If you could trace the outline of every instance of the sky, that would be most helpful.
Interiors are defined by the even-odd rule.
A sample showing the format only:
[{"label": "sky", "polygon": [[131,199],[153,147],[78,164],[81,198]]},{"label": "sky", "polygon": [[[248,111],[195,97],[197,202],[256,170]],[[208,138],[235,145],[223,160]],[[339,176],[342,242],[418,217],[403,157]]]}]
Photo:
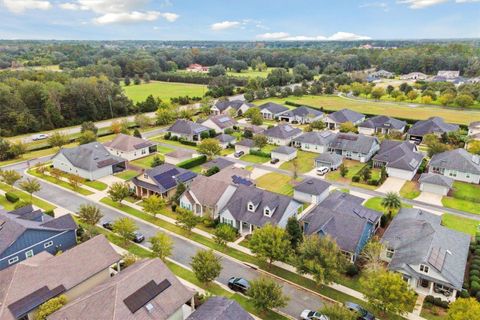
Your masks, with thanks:
[{"label": "sky", "polygon": [[47,39],[70,40],[239,40],[257,41],[282,40],[336,40],[480,38],[480,0],[325,0],[50,0],[0,0],[0,39]]}]

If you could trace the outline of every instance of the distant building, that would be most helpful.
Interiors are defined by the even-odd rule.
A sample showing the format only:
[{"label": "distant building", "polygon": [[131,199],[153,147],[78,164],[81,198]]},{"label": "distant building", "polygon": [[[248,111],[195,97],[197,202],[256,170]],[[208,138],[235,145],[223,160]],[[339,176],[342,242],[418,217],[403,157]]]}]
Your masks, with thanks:
[{"label": "distant building", "polygon": [[423,81],[428,79],[428,75],[425,74],[420,72],[414,72],[400,76],[400,79],[403,80],[419,80]]},{"label": "distant building", "polygon": [[235,120],[228,115],[218,115],[214,116],[211,116],[200,124],[204,126],[214,130],[218,133],[224,133],[226,129],[231,129],[235,126],[237,125],[237,124],[236,120]]},{"label": "distant building", "polygon": [[209,67],[200,65],[201,64],[190,64],[186,69],[186,71],[190,72],[194,72],[207,73],[209,71]]},{"label": "distant building", "polygon": [[291,110],[289,110],[279,115],[278,117],[280,121],[285,121],[290,123],[294,123],[303,124],[310,123],[316,121],[322,120],[324,116],[323,112],[319,110],[313,109],[309,107],[304,106],[300,106]]},{"label": "distant building", "polygon": [[386,135],[395,132],[403,133],[407,124],[405,121],[397,120],[397,119],[382,115],[378,115],[380,116],[375,116],[366,120],[358,125],[359,133],[369,135],[378,134],[382,134]]},{"label": "distant building", "polygon": [[211,108],[211,114],[216,115],[221,115],[219,114],[227,115],[242,116],[246,111],[254,106],[254,105],[245,101],[241,100],[222,101],[218,100]]},{"label": "distant building", "polygon": [[446,78],[448,80],[454,79],[459,77],[460,75],[460,71],[448,70],[440,70],[442,71],[438,71],[437,76]]},{"label": "distant building", "polygon": [[388,78],[386,79],[394,78],[395,74],[391,72],[382,69],[377,71],[376,71],[370,74],[372,76],[380,78]]},{"label": "distant building", "polygon": [[290,110],[286,107],[282,105],[271,102],[266,103],[259,106],[260,111],[264,119],[271,120],[277,119],[281,116],[280,115]]}]

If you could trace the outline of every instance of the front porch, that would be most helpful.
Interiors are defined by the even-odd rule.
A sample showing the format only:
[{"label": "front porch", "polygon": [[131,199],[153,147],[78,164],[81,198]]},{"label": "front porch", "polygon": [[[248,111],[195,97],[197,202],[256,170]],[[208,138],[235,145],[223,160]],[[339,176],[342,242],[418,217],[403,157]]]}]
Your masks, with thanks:
[{"label": "front porch", "polygon": [[412,287],[419,295],[423,295],[425,296],[429,295],[444,300],[451,302],[455,300],[456,296],[457,290],[447,286],[425,279],[421,278],[419,279],[410,279],[409,283]]}]

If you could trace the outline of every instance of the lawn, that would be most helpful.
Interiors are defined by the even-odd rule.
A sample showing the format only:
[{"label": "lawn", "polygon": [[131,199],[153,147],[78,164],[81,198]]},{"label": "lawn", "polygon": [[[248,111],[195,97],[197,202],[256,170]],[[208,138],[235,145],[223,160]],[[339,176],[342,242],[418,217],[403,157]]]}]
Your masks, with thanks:
[{"label": "lawn", "polygon": [[91,191],[86,189],[79,186],[75,188],[70,184],[67,182],[45,174],[43,174],[34,169],[29,169],[27,172],[31,175],[32,175],[38,178],[49,182],[62,187],[81,194],[86,196],[94,194]]},{"label": "lawn", "polygon": [[173,151],[174,150],[173,148],[157,145],[157,152],[163,154],[165,154]]},{"label": "lawn", "polygon": [[[150,140],[161,143],[169,145],[173,148],[176,146],[178,147],[196,150],[196,147],[194,146],[187,145],[183,144],[178,141],[171,140],[167,140],[162,137],[165,135],[161,135],[156,137],[150,139]],[[157,146],[157,148],[160,147],[162,146]],[[168,147],[163,147],[166,148],[170,148]],[[163,152],[159,151],[160,152],[162,153]]]},{"label": "lawn", "polygon": [[151,164],[153,160],[154,157],[157,156],[162,160],[164,160],[164,156],[161,154],[151,154],[151,155],[141,158],[131,161],[131,163],[135,166],[136,166],[140,167],[144,169],[148,169],[151,168]]},{"label": "lawn", "polygon": [[117,177],[124,180],[129,180],[133,178],[139,174],[139,173],[133,170],[126,170],[122,172],[115,175]]},{"label": "lawn", "polygon": [[207,86],[203,85],[182,83],[152,81],[149,83],[143,83],[139,85],[135,85],[123,86],[125,93],[134,103],[145,100],[150,94],[163,100],[169,100],[170,98],[182,96],[199,97],[203,97],[203,96],[207,90]]},{"label": "lawn", "polygon": [[247,154],[243,156],[239,159],[241,160],[253,163],[261,164],[269,161],[270,159],[270,158],[258,156],[256,155]]},{"label": "lawn", "polygon": [[413,199],[419,196],[420,194],[420,190],[418,184],[418,183],[411,181],[406,181],[402,188],[401,187],[400,193],[399,193],[401,197],[408,199]]},{"label": "lawn", "polygon": [[480,225],[480,221],[473,219],[466,218],[451,214],[446,213],[442,215],[442,223],[444,226],[454,230],[466,233],[472,235],[476,235],[476,232],[480,230],[478,227]]},{"label": "lawn", "polygon": [[108,185],[100,181],[92,181],[86,180],[83,184],[97,190],[102,191],[106,190],[108,187]]},{"label": "lawn", "polygon": [[459,181],[455,181],[453,185],[453,191],[452,195],[454,198],[473,202],[478,202],[480,207],[480,185],[477,185]]},{"label": "lawn", "polygon": [[459,210],[476,214],[480,214],[480,205],[479,203],[471,202],[466,200],[458,199],[451,197],[444,197],[443,196],[442,201],[443,206],[450,208]]},{"label": "lawn", "polygon": [[[30,202],[30,195],[27,193],[23,191],[17,189],[13,189],[13,190],[7,185],[1,182],[0,183],[0,189],[1,189],[6,192],[11,192],[15,194],[22,200],[26,202]],[[52,210],[56,208],[56,207],[46,202],[41,199],[34,196],[33,199],[33,204],[38,207],[46,211]]]},{"label": "lawn", "polygon": [[[378,211],[384,213],[385,211],[381,203],[383,198],[381,197],[373,197],[369,199],[364,203],[364,206],[370,209]],[[404,203],[402,203],[402,207],[407,208],[412,208],[412,206],[408,204]],[[394,210],[393,213],[394,216],[398,211],[399,210]]]},{"label": "lawn", "polygon": [[339,181],[349,183],[354,175],[363,168],[366,164],[364,163],[360,163],[360,162],[347,159],[343,161],[343,164],[348,168],[348,172],[345,177],[341,177],[339,169],[330,172],[326,174],[326,179],[332,181]]},{"label": "lawn", "polygon": [[256,183],[257,187],[265,189],[270,191],[289,196],[293,196],[293,187],[291,183],[292,177],[283,174],[272,172],[264,175],[256,179]]},{"label": "lawn", "polygon": [[1,195],[0,196],[0,208],[2,208],[7,211],[11,211],[15,209],[14,208],[15,204],[8,201],[5,196]]},{"label": "lawn", "polygon": [[[297,157],[296,159],[299,173],[305,173],[310,171],[313,170],[314,166],[314,159],[319,156],[318,155],[317,153],[307,152],[301,150],[297,150]],[[280,169],[289,170],[289,171],[293,171],[294,165],[294,160],[283,163],[280,167]]]}]

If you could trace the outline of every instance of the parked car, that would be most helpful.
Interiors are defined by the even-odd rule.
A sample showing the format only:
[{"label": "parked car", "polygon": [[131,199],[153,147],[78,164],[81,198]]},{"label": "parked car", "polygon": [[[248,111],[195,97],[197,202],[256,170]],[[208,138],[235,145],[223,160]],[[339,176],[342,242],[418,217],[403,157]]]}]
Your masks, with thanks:
[{"label": "parked car", "polygon": [[137,231],[134,232],[133,242],[137,243],[141,243],[142,242],[145,240],[145,236],[141,233]]},{"label": "parked car", "polygon": [[234,291],[237,291],[245,294],[249,288],[250,286],[249,282],[245,279],[240,277],[231,277],[228,281],[228,287]]},{"label": "parked car", "polygon": [[300,318],[303,320],[329,320],[329,318],[327,316],[323,315],[318,312],[306,309],[307,310],[302,311]]},{"label": "parked car", "polygon": [[346,308],[354,312],[355,312],[359,315],[357,319],[360,320],[375,320],[375,316],[371,313],[359,305],[355,303],[351,302],[346,302],[345,305]]},{"label": "parked car", "polygon": [[103,227],[108,230],[113,230],[113,222],[111,221],[107,221],[101,225],[103,226]]},{"label": "parked car", "polygon": [[279,162],[279,159],[278,158],[275,158],[271,159],[270,163],[273,164],[275,164]]},{"label": "parked car", "polygon": [[32,135],[32,140],[34,141],[43,140],[49,138],[49,135],[47,134],[37,134],[33,136]]},{"label": "parked car", "polygon": [[316,171],[317,175],[322,176],[329,172],[329,168],[327,167],[320,167],[316,169]]},{"label": "parked car", "polygon": [[239,158],[245,154],[244,151],[237,151],[239,152],[235,152],[234,155],[235,158]]}]

